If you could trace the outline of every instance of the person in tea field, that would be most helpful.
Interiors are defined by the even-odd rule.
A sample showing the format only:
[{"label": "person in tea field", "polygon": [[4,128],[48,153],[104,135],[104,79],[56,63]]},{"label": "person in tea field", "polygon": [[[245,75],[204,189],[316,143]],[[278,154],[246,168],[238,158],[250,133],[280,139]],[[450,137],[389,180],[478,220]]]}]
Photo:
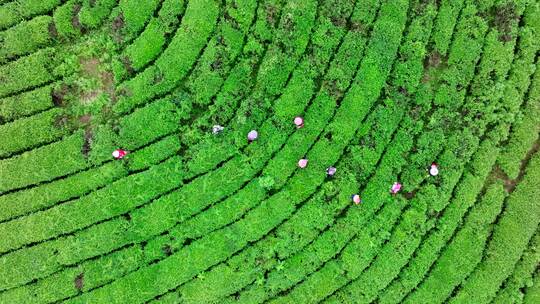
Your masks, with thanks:
[{"label": "person in tea field", "polygon": [[337,169],[335,167],[331,166],[327,168],[326,171],[328,177],[333,177],[337,171]]},{"label": "person in tea field", "polygon": [[308,162],[308,160],[306,159],[300,159],[298,162],[298,166],[301,168],[305,168],[307,166]]},{"label": "person in tea field", "polygon": [[304,125],[304,119],[302,117],[298,116],[294,118],[294,124],[295,124],[297,128],[302,128]]},{"label": "person in tea field", "polygon": [[361,204],[362,202],[360,195],[356,194],[353,194],[351,197],[352,201],[357,205]]},{"label": "person in tea field", "polygon": [[434,162],[435,163],[432,163],[430,168],[429,170],[429,174],[432,176],[437,176],[439,173],[438,165]]},{"label": "person in tea field", "polygon": [[124,158],[127,154],[128,152],[122,149],[117,149],[112,152],[112,156],[116,159],[120,159]]},{"label": "person in tea field", "polygon": [[212,129],[212,133],[215,135],[221,133],[224,129],[224,127],[220,125],[214,125]]},{"label": "person in tea field", "polygon": [[254,141],[258,138],[258,132],[255,130],[251,130],[247,135],[248,142],[250,143]]},{"label": "person in tea field", "polygon": [[396,194],[400,191],[402,186],[399,182],[395,182],[392,186],[390,192],[395,195]]}]

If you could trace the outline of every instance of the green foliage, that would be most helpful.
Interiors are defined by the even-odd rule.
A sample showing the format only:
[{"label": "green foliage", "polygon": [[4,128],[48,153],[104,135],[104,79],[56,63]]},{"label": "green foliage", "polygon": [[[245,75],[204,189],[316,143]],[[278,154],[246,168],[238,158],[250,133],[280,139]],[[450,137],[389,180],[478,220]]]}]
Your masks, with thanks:
[{"label": "green foliage", "polygon": [[122,94],[119,99],[114,108],[115,113],[125,113],[137,106],[143,104],[149,99],[168,91],[176,86],[180,80],[184,78],[193,64],[214,27],[215,21],[217,19],[219,8],[216,2],[212,0],[196,0],[190,2],[187,8],[180,27],[172,39],[168,47],[152,66],[148,67],[134,78],[122,84],[119,89]]},{"label": "green foliage", "polygon": [[[39,48],[40,47],[49,45],[53,39],[49,31],[49,29],[52,23],[52,18],[48,16],[41,16],[30,20],[31,21],[24,21],[5,31],[0,33],[0,40],[2,43],[0,46],[0,63],[3,63],[18,56],[27,54]],[[24,40],[20,38],[24,36]]]},{"label": "green foliage", "polygon": [[[538,151],[540,4],[530,0],[472,1],[397,0],[393,1],[299,0],[153,0],[147,1],[123,0],[0,0],[0,236],[0,303],[144,303],[372,303],[488,303],[536,303],[540,209],[537,200],[540,161]],[[431,177],[427,171],[432,162],[438,163],[440,174]],[[110,153],[119,147],[129,152],[117,160]],[[248,143],[246,135],[251,130],[258,130],[258,139]],[[404,185],[395,196],[389,190],[394,181]],[[298,128],[292,123],[295,116],[303,116],[305,124]],[[306,169],[297,166],[300,157],[310,160]],[[360,194],[362,204],[351,203],[351,194]],[[325,174],[329,165],[338,168],[334,177]],[[225,128],[213,135],[214,124]]]},{"label": "green foliage", "polygon": [[[484,258],[479,266],[474,271],[462,284],[450,303],[468,303],[472,300],[476,303],[488,303],[495,295],[503,280],[511,274],[516,263],[536,230],[540,220],[540,206],[535,199],[539,194],[537,184],[540,179],[540,154],[535,154],[527,168],[523,181],[509,197],[504,210],[493,232]],[[481,293],[477,292],[482,289]]]},{"label": "green foliage", "polygon": [[87,167],[87,164],[81,153],[81,148],[83,144],[83,136],[82,132],[78,132],[66,138],[66,140],[41,147],[36,149],[8,159],[0,160],[0,193],[10,190],[27,186],[50,180],[56,177],[72,173]]},{"label": "green foliage", "polygon": [[52,85],[46,85],[21,94],[8,97],[0,100],[0,121],[8,122],[22,117],[29,116],[38,112],[46,110],[53,106],[53,102],[51,93]]},{"label": "green foliage", "polygon": [[5,157],[17,152],[27,150],[40,145],[46,144],[61,137],[64,133],[56,123],[61,112],[60,109],[54,108],[27,118],[20,119],[10,123],[6,124],[0,126],[0,137],[13,139],[8,141],[2,141],[0,144],[0,157]]},{"label": "green foliage", "polygon": [[54,8],[59,5],[63,1],[59,0],[44,0],[40,1],[28,0],[19,0],[7,3],[0,6],[0,29],[3,29],[12,26],[21,21],[25,19],[28,19],[33,16],[46,13]]}]

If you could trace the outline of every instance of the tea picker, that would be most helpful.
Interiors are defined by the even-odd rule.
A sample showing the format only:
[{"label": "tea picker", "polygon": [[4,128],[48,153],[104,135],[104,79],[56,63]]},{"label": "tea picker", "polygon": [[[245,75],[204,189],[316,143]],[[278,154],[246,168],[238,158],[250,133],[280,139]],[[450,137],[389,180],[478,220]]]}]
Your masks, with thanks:
[{"label": "tea picker", "polygon": [[430,168],[429,171],[430,175],[433,176],[437,176],[439,172],[438,165],[436,163],[432,163]]},{"label": "tea picker", "polygon": [[248,142],[250,143],[254,141],[258,138],[258,132],[255,130],[251,130],[247,135]]},{"label": "tea picker", "polygon": [[117,149],[112,152],[112,156],[116,159],[121,159],[127,155],[127,151],[126,151],[122,149]]},{"label": "tea picker", "polygon": [[395,194],[396,194],[400,191],[402,186],[399,182],[395,182],[392,186],[390,192],[390,193]]}]

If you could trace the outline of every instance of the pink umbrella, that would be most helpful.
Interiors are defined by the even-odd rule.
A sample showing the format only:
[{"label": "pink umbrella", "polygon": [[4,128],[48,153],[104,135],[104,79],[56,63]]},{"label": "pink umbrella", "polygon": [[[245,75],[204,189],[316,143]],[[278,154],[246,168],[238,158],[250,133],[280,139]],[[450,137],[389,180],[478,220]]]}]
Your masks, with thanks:
[{"label": "pink umbrella", "polygon": [[392,185],[390,192],[393,194],[395,194],[400,191],[402,185],[400,183],[396,182]]},{"label": "pink umbrella", "polygon": [[357,194],[353,194],[351,198],[353,202],[357,205],[359,205],[362,201],[360,195]]},{"label": "pink umbrella", "polygon": [[128,152],[122,149],[117,149],[112,152],[112,156],[116,159],[122,159],[127,153]]},{"label": "pink umbrella", "polygon": [[298,116],[294,118],[294,123],[297,127],[298,128],[302,128],[304,125],[304,119],[302,117]]},{"label": "pink umbrella", "polygon": [[301,168],[305,168],[307,166],[308,162],[308,160],[306,159],[300,159],[298,162],[298,166]]},{"label": "pink umbrella", "polygon": [[331,166],[332,167],[328,167],[326,171],[328,176],[332,177],[336,172],[337,170],[336,168]]},{"label": "pink umbrella", "polygon": [[249,142],[251,142],[257,139],[258,137],[258,132],[256,130],[252,130],[247,134],[247,138]]}]

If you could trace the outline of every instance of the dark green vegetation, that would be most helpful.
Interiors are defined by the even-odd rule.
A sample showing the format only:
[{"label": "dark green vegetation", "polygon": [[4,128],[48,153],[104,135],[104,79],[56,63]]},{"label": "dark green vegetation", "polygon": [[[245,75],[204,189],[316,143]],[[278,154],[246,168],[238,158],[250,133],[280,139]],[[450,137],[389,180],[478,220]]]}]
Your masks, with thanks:
[{"label": "dark green vegetation", "polygon": [[[540,296],[540,198],[540,1],[534,0],[71,0],[0,0],[0,303],[476,303],[537,303]],[[119,147],[130,151],[125,158],[116,161],[110,154]],[[397,195],[390,194],[390,187],[398,180],[404,187]],[[255,128],[260,137],[250,144],[245,135]],[[435,161],[441,173],[430,177],[427,169]],[[296,129],[293,117],[302,115],[306,125]],[[301,157],[310,160],[306,169],[296,166]],[[360,206],[350,200],[355,192],[363,197]],[[338,168],[333,178],[325,174],[329,165]],[[225,127],[220,134],[211,134],[216,123]]]}]

